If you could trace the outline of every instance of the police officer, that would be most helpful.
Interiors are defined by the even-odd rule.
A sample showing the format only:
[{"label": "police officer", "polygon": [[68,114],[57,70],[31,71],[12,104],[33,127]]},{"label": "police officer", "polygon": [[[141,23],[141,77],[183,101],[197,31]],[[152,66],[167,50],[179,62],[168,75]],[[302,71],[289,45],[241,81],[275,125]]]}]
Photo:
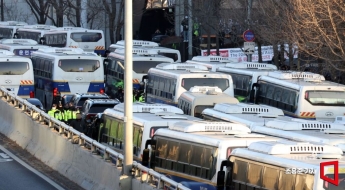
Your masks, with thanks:
[{"label": "police officer", "polygon": [[56,108],[57,107],[56,104],[53,104],[51,110],[48,111],[48,115],[55,118],[55,114]]},{"label": "police officer", "polygon": [[64,115],[64,122],[67,124],[69,124],[69,119],[73,118],[72,117],[72,110],[70,108],[69,104],[66,104],[64,107],[64,113],[63,111]]}]

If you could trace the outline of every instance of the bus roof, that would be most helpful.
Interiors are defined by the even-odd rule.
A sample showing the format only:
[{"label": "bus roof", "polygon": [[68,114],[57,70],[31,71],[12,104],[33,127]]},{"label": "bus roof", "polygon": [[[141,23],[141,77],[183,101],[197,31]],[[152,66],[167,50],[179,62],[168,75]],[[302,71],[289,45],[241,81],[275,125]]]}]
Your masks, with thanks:
[{"label": "bus roof", "polygon": [[[174,60],[170,58],[160,55],[149,55],[149,56],[137,54],[131,54],[133,55],[132,59],[134,60],[132,61],[139,61],[143,60],[152,61],[171,62],[170,63],[174,62]],[[112,52],[107,56],[109,57],[113,57],[117,58],[121,60],[125,60],[125,55],[121,53]]]},{"label": "bus roof", "polygon": [[[168,123],[186,120],[201,120],[201,119],[187,115],[184,115],[182,110],[176,107],[168,105],[162,104],[150,104],[135,102],[132,107],[133,111],[133,123],[142,126],[149,124],[153,126],[162,126],[163,124],[168,127]],[[113,108],[106,109],[103,113],[103,115],[107,115],[116,118],[120,119],[124,119],[124,103],[122,103],[117,105]]]},{"label": "bus roof", "polygon": [[0,49],[0,57],[5,57],[12,56],[16,55],[12,52],[7,50],[4,50]]},{"label": "bus roof", "polygon": [[233,73],[245,75],[250,76],[254,76],[255,74],[258,75],[269,75],[267,74],[271,71],[269,70],[253,69],[234,68],[226,67],[220,67],[216,70],[219,72],[228,73]]},{"label": "bus roof", "polygon": [[1,21],[0,24],[2,26],[21,26],[28,25],[26,22],[14,21]]},{"label": "bus roof", "polygon": [[3,44],[13,44],[28,45],[36,45],[38,44],[37,41],[30,39],[2,39],[1,41],[0,39],[0,43]]},{"label": "bus roof", "polygon": [[58,27],[51,25],[43,25],[37,24],[39,25],[26,25],[22,28],[19,30],[25,30],[29,29],[34,30],[50,30]]},{"label": "bus roof", "polygon": [[246,62],[241,62],[239,63],[227,63],[225,67],[229,68],[246,69],[250,69],[267,70],[277,70],[277,67],[275,65],[271,64],[260,63]]},{"label": "bus roof", "polygon": [[45,33],[45,34],[62,33],[66,33],[83,32],[99,32],[103,33],[103,31],[102,30],[90,29],[79,27],[55,27],[57,28],[53,28],[46,32]]},{"label": "bus roof", "polygon": [[[190,68],[186,68],[186,70],[178,70],[164,69],[156,68],[152,68],[147,72],[150,73],[154,73],[159,74],[163,76],[168,76],[176,78],[182,77],[187,78],[197,77],[198,78],[208,78],[206,77],[215,78],[226,78],[232,81],[231,76],[227,74],[216,72],[210,72],[207,70],[203,70]],[[165,65],[167,64],[163,63],[159,65]]]},{"label": "bus roof", "polygon": [[[268,137],[264,135],[250,133],[250,129],[243,125],[229,123],[227,122],[221,122],[199,121],[180,121],[175,123],[169,124],[169,129],[158,129],[155,134],[156,135],[174,139],[179,140],[185,140],[199,144],[212,146],[217,147],[221,144],[231,146],[247,146],[251,143],[257,141],[261,141],[265,140],[272,141],[276,141],[280,138],[272,137]],[[240,141],[244,143],[240,144],[235,143],[240,142]]]},{"label": "bus roof", "polygon": [[235,98],[227,94],[220,92],[211,91],[203,92],[196,92],[186,91],[188,92],[183,92],[178,99],[182,99],[187,101],[193,103],[194,106],[201,105],[214,105],[218,103],[226,103],[235,104],[239,103],[238,99]]},{"label": "bus roof", "polygon": [[318,170],[320,166],[320,162],[331,161],[338,160],[341,168],[344,170],[345,166],[345,160],[340,149],[336,147],[332,146],[319,144],[305,143],[286,141],[268,142],[262,141],[260,142],[254,142],[250,144],[248,148],[240,148],[234,149],[231,153],[230,160],[232,161],[235,159],[234,156],[259,162],[282,167],[289,168],[306,168],[311,169],[313,168]]},{"label": "bus roof", "polygon": [[[345,90],[345,85],[339,84],[334,82],[316,79],[284,79],[276,80],[278,79],[270,76],[259,76],[261,77],[257,80],[260,81],[264,81],[275,84],[283,86],[297,90],[300,90],[302,86],[303,87],[319,87],[327,89],[327,87],[332,88],[332,90]],[[269,74],[271,73],[270,71]],[[317,90],[319,89],[314,89]]]},{"label": "bus roof", "polygon": [[62,56],[76,56],[80,55],[85,56],[96,57],[102,59],[96,54],[92,52],[84,52],[82,49],[78,48],[59,48],[47,47],[45,48],[41,48],[34,52],[32,53],[35,55],[42,55],[51,57]]},{"label": "bus roof", "polygon": [[194,56],[191,61],[199,62],[210,63],[238,63],[237,59],[226,57],[210,55],[206,56]]},{"label": "bus roof", "polygon": [[[133,40],[132,43],[133,43],[133,47],[159,47],[159,44],[155,42],[149,41],[137,40]],[[119,40],[121,41],[117,41],[116,44],[111,44],[110,47],[118,48],[122,46],[124,49],[125,43],[125,41],[123,40]]]}]

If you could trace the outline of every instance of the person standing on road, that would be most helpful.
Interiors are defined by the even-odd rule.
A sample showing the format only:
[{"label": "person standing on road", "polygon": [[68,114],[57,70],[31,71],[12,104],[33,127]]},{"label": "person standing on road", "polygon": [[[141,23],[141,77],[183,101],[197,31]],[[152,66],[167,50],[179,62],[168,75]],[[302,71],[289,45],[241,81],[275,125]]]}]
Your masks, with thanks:
[{"label": "person standing on road", "polygon": [[182,20],[181,24],[183,29],[183,32],[184,42],[188,42],[188,16],[184,16],[186,17]]}]

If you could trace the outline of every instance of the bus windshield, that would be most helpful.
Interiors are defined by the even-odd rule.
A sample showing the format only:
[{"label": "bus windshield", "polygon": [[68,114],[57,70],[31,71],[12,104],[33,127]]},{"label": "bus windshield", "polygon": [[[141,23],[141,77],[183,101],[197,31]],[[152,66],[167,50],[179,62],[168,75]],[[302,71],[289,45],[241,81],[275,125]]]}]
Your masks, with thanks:
[{"label": "bus windshield", "polygon": [[29,69],[29,64],[26,62],[0,62],[0,75],[21,75],[28,71]]},{"label": "bus windshield", "polygon": [[137,73],[141,73],[146,74],[150,68],[155,68],[158,64],[163,63],[165,62],[162,61],[133,61],[133,70]]},{"label": "bus windshield", "polygon": [[229,80],[226,78],[202,78],[202,81],[201,78],[183,78],[182,81],[181,85],[184,89],[188,91],[191,87],[198,86],[216,86],[222,90],[223,91],[225,91],[228,87],[229,89]]},{"label": "bus windshield", "polygon": [[76,42],[95,42],[99,41],[102,37],[102,34],[100,33],[84,32],[75,32],[77,33],[72,33],[71,35],[71,39],[75,41]]},{"label": "bus windshield", "polygon": [[59,66],[63,71],[68,72],[93,72],[97,70],[100,66],[100,65],[99,61],[95,60],[76,59],[64,59],[59,61]]},{"label": "bus windshield", "polygon": [[344,106],[345,104],[345,92],[343,91],[307,91],[305,94],[305,99],[310,103],[313,105],[334,106]]},{"label": "bus windshield", "polygon": [[213,105],[197,105],[199,106],[195,106],[194,111],[194,117],[202,118],[202,114],[203,110],[208,108],[212,108],[215,106]]},{"label": "bus windshield", "polygon": [[9,28],[0,28],[0,37],[5,38],[11,39],[12,37],[12,33],[13,29]]},{"label": "bus windshield", "polygon": [[[345,174],[339,174],[339,182],[338,186],[336,186],[326,181],[324,181],[323,186],[324,189],[327,190],[344,190],[345,188]],[[329,178],[334,179],[334,175],[332,174],[326,174],[325,176]]]}]

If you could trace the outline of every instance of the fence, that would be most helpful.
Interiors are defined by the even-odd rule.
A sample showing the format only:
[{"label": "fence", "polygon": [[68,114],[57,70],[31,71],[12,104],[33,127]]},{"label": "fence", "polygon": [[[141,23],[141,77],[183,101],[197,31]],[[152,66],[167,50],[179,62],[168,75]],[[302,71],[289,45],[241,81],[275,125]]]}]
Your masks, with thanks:
[{"label": "fence", "polygon": [[[104,161],[108,161],[113,160],[117,168],[122,167],[123,155],[104,145],[76,130],[72,127],[52,117],[37,107],[31,104],[27,101],[15,95],[6,89],[7,88],[0,87],[0,97],[5,99],[9,104],[13,104],[14,106],[19,108],[29,115],[33,120],[47,124],[48,127],[57,129],[60,135],[65,135],[69,139],[76,137],[77,141],[71,141],[72,143],[76,143],[89,149],[91,154],[95,154],[103,157]],[[161,189],[165,187],[169,187],[170,189],[183,190],[188,190],[190,189],[170,179],[164,175],[158,173],[148,168],[143,166],[139,163],[133,161],[133,166],[132,173],[133,177],[158,189]]]}]

